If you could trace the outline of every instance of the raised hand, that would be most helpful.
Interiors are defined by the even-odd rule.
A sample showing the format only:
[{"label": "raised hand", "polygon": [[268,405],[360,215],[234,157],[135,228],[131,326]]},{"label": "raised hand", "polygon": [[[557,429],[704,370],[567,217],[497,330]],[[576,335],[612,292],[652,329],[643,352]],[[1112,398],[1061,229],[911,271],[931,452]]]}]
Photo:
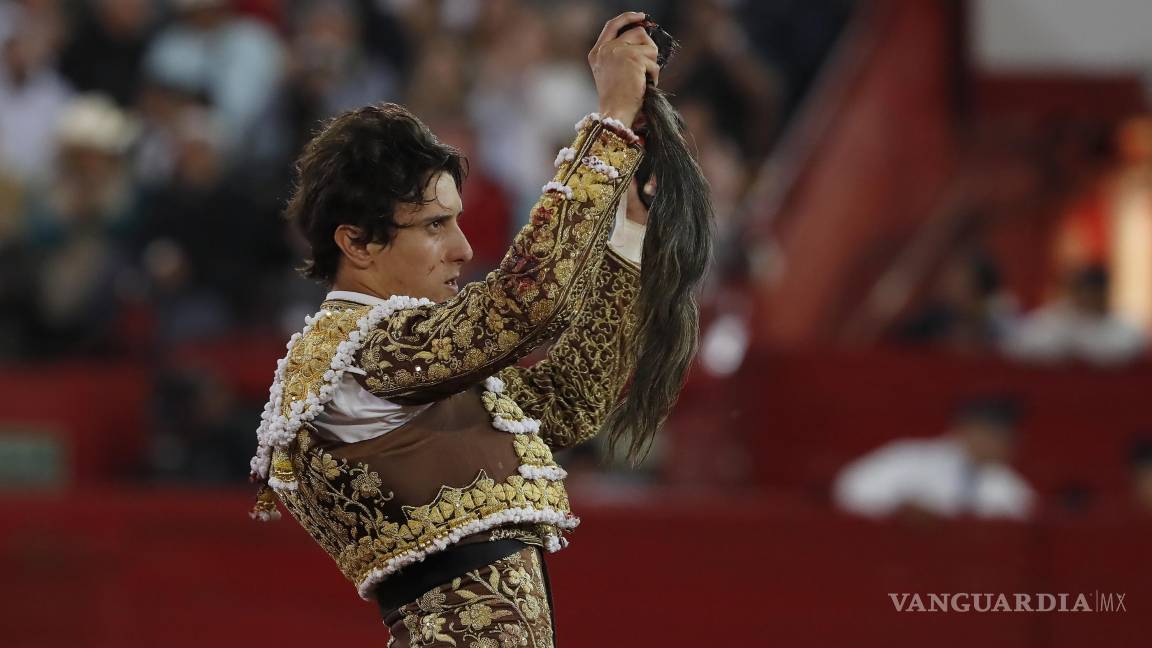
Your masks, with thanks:
[{"label": "raised hand", "polygon": [[599,96],[599,110],[602,115],[615,118],[629,126],[633,123],[642,104],[648,79],[658,84],[660,68],[657,62],[658,48],[644,29],[631,29],[620,35],[620,30],[629,25],[643,21],[646,14],[638,12],[626,12],[608,21],[588,56]]}]

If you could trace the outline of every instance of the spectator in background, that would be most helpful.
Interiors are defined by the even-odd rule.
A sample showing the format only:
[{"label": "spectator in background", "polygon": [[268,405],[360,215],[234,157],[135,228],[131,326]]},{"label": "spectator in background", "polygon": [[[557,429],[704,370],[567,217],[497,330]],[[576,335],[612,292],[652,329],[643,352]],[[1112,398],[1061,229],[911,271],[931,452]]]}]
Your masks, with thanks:
[{"label": "spectator in background", "polygon": [[70,86],[53,70],[58,42],[58,30],[50,17],[25,11],[22,6],[12,2],[0,4],[0,172],[26,183],[46,181],[50,175],[55,143],[54,132],[71,94]]},{"label": "spectator in background", "polygon": [[744,160],[754,164],[763,160],[778,129],[784,91],[781,73],[756,49],[729,2],[717,0],[697,0],[679,3],[676,20],[669,28],[680,37],[682,46],[676,57],[677,63],[662,80],[662,87],[673,95],[692,97],[707,104],[724,136],[739,147]]},{"label": "spectator in background", "polygon": [[897,326],[895,336],[900,343],[928,346],[961,352],[975,352],[996,350],[1012,328],[1018,315],[1016,298],[1004,289],[998,268],[988,255],[978,250],[966,250],[952,257],[945,266],[927,303],[918,311],[913,313]]},{"label": "spectator in background", "polygon": [[1005,341],[1004,350],[1009,356],[1020,360],[1045,363],[1079,360],[1101,366],[1113,366],[1133,361],[1143,354],[1147,343],[1146,335],[1141,328],[1111,314],[1109,307],[1109,273],[1102,266],[1090,266],[1071,273],[1067,281],[1064,296],[1029,315],[1014,329]]},{"label": "spectator in background", "polygon": [[100,93],[109,96],[122,107],[131,107],[137,99],[144,57],[155,25],[155,3],[151,0],[91,0],[82,4],[79,16],[71,29],[72,37],[61,54],[60,70],[78,92]]},{"label": "spectator in background", "polygon": [[834,485],[834,495],[837,505],[845,511],[871,517],[962,517],[1026,519],[1032,511],[1034,496],[1030,487],[1010,466],[1018,439],[1018,408],[1011,400],[985,398],[963,404],[956,413],[951,430],[939,438],[894,441],[852,462],[842,469]]},{"label": "spectator in background", "polygon": [[34,274],[33,258],[24,239],[24,188],[19,180],[0,171],[0,360],[16,358],[26,349],[35,323],[28,314],[34,312],[36,299],[34,284],[26,279]]},{"label": "spectator in background", "polygon": [[108,346],[117,313],[116,283],[129,268],[128,245],[138,217],[137,198],[128,167],[128,151],[136,135],[136,122],[104,96],[85,94],[67,106],[56,129],[56,172],[50,182],[33,190],[27,209],[25,231],[26,243],[37,257],[37,310],[47,338],[42,342],[56,352],[94,350]]},{"label": "spectator in background", "polygon": [[[142,228],[143,262],[157,301],[161,339],[170,342],[225,333],[228,326],[256,313],[264,314],[260,304],[262,280],[280,263],[286,262],[283,235],[275,204],[249,192],[241,176],[226,173],[223,158],[224,135],[209,111],[186,109],[174,131],[175,163],[172,181],[147,192],[145,205],[150,216]],[[245,277],[245,283],[236,282],[236,277]]]},{"label": "spectator in background", "polygon": [[[466,101],[468,115],[477,129],[479,159],[475,160],[512,192],[514,199],[513,213],[519,218],[528,213],[538,193],[542,168],[547,168],[554,155],[553,138],[545,137],[539,131],[540,123],[527,98],[536,67],[551,57],[548,27],[540,14],[519,2],[498,2],[484,8],[473,40],[478,55],[474,75]],[[517,24],[515,38],[509,38],[502,25]]]},{"label": "spectator in background", "polygon": [[[406,30],[400,12],[418,6],[432,4],[423,2],[382,2],[378,0],[351,0],[357,11],[357,21],[363,33],[362,42],[368,50],[368,55],[384,62],[402,76],[412,68],[414,54],[413,49],[413,42],[422,36]],[[447,5],[458,7],[467,3],[454,2]],[[308,0],[294,0],[297,4]]]},{"label": "spectator in background", "polygon": [[1139,514],[1152,515],[1152,438],[1140,438],[1132,444],[1129,459],[1131,486],[1132,506]]},{"label": "spectator in background", "polygon": [[524,95],[529,118],[540,140],[562,146],[570,139],[573,120],[582,117],[577,106],[591,105],[596,97],[596,89],[586,71],[587,34],[595,33],[600,11],[593,2],[566,2],[542,18],[547,45],[547,56],[532,67],[525,81]]},{"label": "spectator in background", "polygon": [[286,160],[292,159],[310,138],[322,120],[354,107],[397,98],[399,80],[396,71],[366,49],[353,7],[343,0],[323,0],[304,7],[296,19],[289,51],[288,77],[284,100],[274,102],[273,110],[284,123],[285,141],[279,154]]},{"label": "spectator in background", "polygon": [[1139,326],[1147,332],[1152,332],[1152,245],[1152,115],[1142,115],[1124,121],[1115,132],[1116,159],[1111,169],[1091,188],[1072,201],[1059,226],[1055,256],[1057,272],[1066,273],[1090,265],[1105,267],[1113,280],[1108,289],[1109,302],[1116,314]]},{"label": "spectator in background", "polygon": [[175,0],[176,21],[159,34],[150,47],[145,60],[145,71],[148,77],[161,86],[179,89],[188,94],[206,99],[223,133],[226,153],[231,157],[247,152],[241,144],[246,144],[249,131],[266,111],[284,76],[285,55],[278,37],[262,23],[234,14],[226,0]]},{"label": "spectator in background", "polygon": [[433,118],[442,118],[448,115],[458,115],[462,112],[469,87],[468,66],[464,53],[463,45],[457,36],[437,32],[432,34],[423,44],[403,92],[406,104],[423,111]]},{"label": "spectator in background", "polygon": [[249,433],[252,419],[257,413],[239,403],[237,396],[219,376],[189,368],[173,367],[159,376],[156,382],[154,410],[156,433],[153,437],[148,459],[148,472],[154,480],[206,484],[235,483],[244,478],[241,466],[245,465],[250,448],[244,443]]},{"label": "spectator in background", "polygon": [[206,110],[203,101],[174,87],[164,85],[153,80],[146,80],[142,87],[137,106],[137,110],[141,123],[141,134],[134,151],[134,174],[140,185],[146,189],[152,189],[172,182],[177,163],[179,133],[189,113],[201,113]]}]

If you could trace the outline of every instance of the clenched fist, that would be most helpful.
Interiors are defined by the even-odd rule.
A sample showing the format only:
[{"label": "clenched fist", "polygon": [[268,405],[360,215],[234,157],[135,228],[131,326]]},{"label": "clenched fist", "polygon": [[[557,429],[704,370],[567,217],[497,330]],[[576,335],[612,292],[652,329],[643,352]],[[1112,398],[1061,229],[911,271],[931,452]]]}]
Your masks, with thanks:
[{"label": "clenched fist", "polygon": [[658,82],[660,69],[657,63],[657,46],[643,28],[634,28],[620,35],[620,30],[631,24],[643,21],[646,14],[638,12],[627,12],[608,21],[588,56],[599,97],[599,112],[603,115],[617,119],[627,125],[632,124],[642,104],[646,88],[647,78],[651,78],[654,84]]}]

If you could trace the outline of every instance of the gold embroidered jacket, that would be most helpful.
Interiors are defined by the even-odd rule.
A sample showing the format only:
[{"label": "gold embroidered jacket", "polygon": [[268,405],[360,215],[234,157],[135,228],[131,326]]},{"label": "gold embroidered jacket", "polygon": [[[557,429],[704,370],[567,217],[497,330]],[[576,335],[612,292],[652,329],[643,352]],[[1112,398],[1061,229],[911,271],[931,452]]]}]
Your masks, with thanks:
[{"label": "gold embroidered jacket", "polygon": [[[280,363],[260,431],[261,447],[253,461],[254,474],[265,478],[285,507],[332,557],[365,599],[390,574],[450,545],[502,537],[528,538],[554,551],[567,543],[561,535],[576,526],[563,484],[564,471],[553,461],[551,450],[571,446],[595,435],[632,371],[633,306],[639,286],[639,269],[607,247],[617,205],[643,153],[629,134],[592,116],[580,122],[575,141],[557,157],[557,171],[497,270],[442,304],[396,296],[377,306],[328,300],[289,345],[289,353]],[[433,403],[410,422],[381,436],[355,443],[342,443],[318,434],[311,423],[348,369],[360,374],[361,385],[376,396],[403,404]],[[555,340],[547,358],[531,367],[514,366],[516,361],[544,342]]]}]

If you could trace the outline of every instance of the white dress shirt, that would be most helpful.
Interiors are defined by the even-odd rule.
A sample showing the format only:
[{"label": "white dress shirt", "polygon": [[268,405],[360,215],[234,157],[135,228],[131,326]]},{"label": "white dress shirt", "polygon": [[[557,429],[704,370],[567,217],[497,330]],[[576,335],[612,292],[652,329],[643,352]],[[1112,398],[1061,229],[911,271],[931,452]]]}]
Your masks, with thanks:
[{"label": "white dress shirt", "polygon": [[894,513],[903,505],[911,504],[945,517],[967,514],[985,518],[1026,518],[1030,512],[1034,495],[1026,482],[1009,466],[997,464],[973,464],[957,439],[946,436],[932,439],[914,439],[894,441],[852,462],[841,471],[834,486],[834,495],[839,508],[850,512],[871,517],[881,517]]},{"label": "white dress shirt", "polygon": [[1029,315],[1012,330],[1003,343],[1004,351],[1013,358],[1034,362],[1060,362],[1068,360],[1081,360],[1102,366],[1117,365],[1133,361],[1145,352],[1147,345],[1146,335],[1141,328],[1112,315],[1090,315],[1079,311],[1064,300],[1044,307]]}]

